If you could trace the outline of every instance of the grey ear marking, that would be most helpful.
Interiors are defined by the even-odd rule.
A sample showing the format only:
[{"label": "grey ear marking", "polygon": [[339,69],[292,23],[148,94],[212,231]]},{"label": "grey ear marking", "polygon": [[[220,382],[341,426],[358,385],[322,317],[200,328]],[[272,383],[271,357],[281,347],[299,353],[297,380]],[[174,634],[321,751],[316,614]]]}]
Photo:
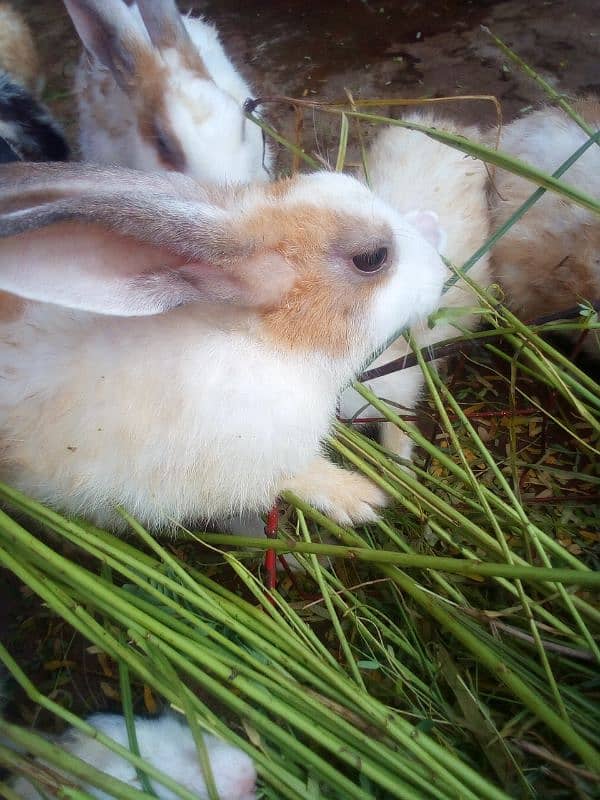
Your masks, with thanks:
[{"label": "grey ear marking", "polygon": [[202,188],[183,176],[147,175],[137,171],[95,167],[85,164],[19,164],[0,169],[0,289],[23,298],[96,313],[124,316],[136,316],[162,313],[180,305],[222,296],[235,301],[235,269],[247,245],[234,234],[231,214],[212,203]]},{"label": "grey ear marking", "polygon": [[66,8],[88,55],[109,69],[122,90],[126,90],[129,81],[136,73],[137,59],[137,50],[148,44],[144,39],[143,32],[135,25],[132,13],[122,0],[64,0]]},{"label": "grey ear marking", "polygon": [[138,7],[151,42],[159,51],[175,47],[185,58],[188,66],[205,77],[209,77],[201,55],[190,37],[174,0],[137,0]]},{"label": "grey ear marking", "polygon": [[140,171],[98,166],[81,163],[55,164],[37,164],[16,163],[0,168],[0,235],[5,237],[51,225],[58,222],[75,221],[95,223],[143,242],[170,249],[183,256],[194,257],[194,240],[202,236],[211,224],[216,228],[225,213],[213,204],[205,190],[188,177],[174,173],[146,174]]},{"label": "grey ear marking", "polygon": [[183,38],[190,40],[174,0],[138,0],[137,4],[152,44],[159,49],[173,47]]}]

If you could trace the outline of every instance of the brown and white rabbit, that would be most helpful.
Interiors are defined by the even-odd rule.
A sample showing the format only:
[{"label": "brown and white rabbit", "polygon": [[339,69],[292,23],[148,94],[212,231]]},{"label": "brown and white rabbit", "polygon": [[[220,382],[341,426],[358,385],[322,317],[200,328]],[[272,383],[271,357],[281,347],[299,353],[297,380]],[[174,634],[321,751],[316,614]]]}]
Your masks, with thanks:
[{"label": "brown and white rabbit", "polygon": [[[505,291],[507,304],[522,318],[530,319],[567,309],[585,301],[598,301],[600,297],[600,216],[548,191],[499,241],[492,253],[495,275]],[[501,150],[550,174],[588,139],[587,134],[560,109],[546,107],[525,115],[503,128],[500,140]],[[536,189],[531,182],[503,170],[498,170],[494,182],[496,191],[491,193],[494,223],[498,226],[504,223]],[[596,199],[600,198],[600,147],[594,143],[560,178]],[[600,130],[600,99],[592,97],[573,102],[575,108],[595,131]],[[583,343],[584,348],[591,356],[600,357],[600,339],[597,332],[587,336]]]},{"label": "brown and white rabbit", "polygon": [[[391,126],[383,129],[377,136],[366,156],[371,189],[398,212],[405,214],[416,206],[434,211],[445,234],[435,242],[440,251],[450,262],[459,267],[485,242],[489,231],[489,214],[487,204],[487,172],[484,164],[465,155],[416,131]],[[369,382],[370,388],[383,399],[389,400],[405,409],[413,409],[423,388],[424,378],[419,366],[392,373]],[[472,329],[478,322],[478,316],[466,312],[453,321],[440,321],[430,330],[425,316],[417,315],[411,331],[417,344],[422,347],[459,335],[461,329]],[[482,137],[478,128],[462,126],[434,113],[413,113],[404,117],[408,120],[475,139]],[[391,423],[381,423],[381,438],[383,445],[406,460],[411,457],[412,441]],[[441,298],[440,306],[454,309],[478,305],[471,290],[461,281],[451,287]],[[365,400],[350,388],[342,395],[340,409],[343,416],[361,418],[380,415],[371,407],[364,408]],[[412,352],[402,336],[394,342],[372,365],[377,366]],[[491,281],[488,259],[485,255],[470,269],[469,276],[484,287]],[[447,268],[446,277],[454,274]],[[397,329],[403,324],[399,317]]]},{"label": "brown and white rabbit", "polygon": [[[190,728],[176,714],[167,713],[155,718],[135,718],[136,734],[141,757],[192,792],[201,800],[209,800],[209,795]],[[220,800],[255,800],[256,770],[250,757],[240,749],[208,734],[204,734],[204,741],[217,791]],[[135,788],[140,788],[140,781],[134,766],[93,738],[87,736],[74,728],[69,728],[64,734],[53,741],[63,749],[101,771]],[[88,718],[88,723],[123,746],[128,747],[128,738],[123,715],[98,713]],[[22,800],[41,800],[42,796],[26,778],[20,777],[12,782],[11,787]],[[149,780],[159,800],[175,800],[176,795],[154,779]],[[84,790],[96,799],[109,800],[112,796],[86,783]]]},{"label": "brown and white rabbit", "polygon": [[83,160],[104,164],[116,164],[145,171],[174,170],[186,173],[200,181],[216,183],[266,181],[271,160],[269,149],[264,147],[261,129],[244,116],[242,105],[253,93],[226,55],[215,28],[204,20],[180,15],[173,0],[144,0],[128,5],[121,0],[65,0],[65,4],[86,50],[76,73],[76,89],[80,121],[80,147]]},{"label": "brown and white rabbit", "polygon": [[155,531],[200,518],[219,519],[245,511],[265,511],[283,488],[291,489],[344,524],[372,520],[385,495],[363,476],[337,467],[320,455],[320,444],[334,416],[337,396],[368,356],[399,326],[415,323],[438,305],[445,270],[436,249],[414,225],[437,238],[430,214],[420,213],[410,223],[352,177],[321,172],[267,184],[208,191],[180,173],[145,173],[86,165],[14,165],[0,169],[0,289],[5,292],[0,309],[0,393],[1,479],[70,514],[84,514],[103,526],[124,527],[114,508],[121,505]]},{"label": "brown and white rabbit", "polygon": [[51,160],[55,161],[68,159],[69,149],[62,131],[45,105],[40,102],[39,97],[44,82],[41,74],[36,50],[30,30],[22,16],[7,3],[0,3],[0,163],[22,160],[33,161]]}]

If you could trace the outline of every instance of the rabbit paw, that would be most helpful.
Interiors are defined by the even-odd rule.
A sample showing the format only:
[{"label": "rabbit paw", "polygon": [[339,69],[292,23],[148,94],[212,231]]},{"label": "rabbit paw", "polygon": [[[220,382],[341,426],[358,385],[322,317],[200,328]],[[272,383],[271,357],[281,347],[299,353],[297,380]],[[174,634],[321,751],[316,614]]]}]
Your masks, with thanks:
[{"label": "rabbit paw", "polygon": [[386,505],[388,501],[386,494],[371,481],[360,473],[341,468],[320,457],[314,460],[306,471],[288,480],[281,488],[292,492],[305,501],[324,513],[340,525],[353,526],[373,522],[380,518],[377,509]]}]

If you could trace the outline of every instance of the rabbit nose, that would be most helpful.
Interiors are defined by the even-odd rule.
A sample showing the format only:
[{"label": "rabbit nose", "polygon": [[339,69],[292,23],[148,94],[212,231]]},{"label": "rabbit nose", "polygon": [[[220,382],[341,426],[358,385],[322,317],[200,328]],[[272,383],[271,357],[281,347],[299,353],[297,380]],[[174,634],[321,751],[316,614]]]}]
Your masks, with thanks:
[{"label": "rabbit nose", "polygon": [[239,793],[239,800],[255,800],[255,775],[253,770],[249,770],[246,774],[241,774],[236,782],[237,784],[237,789]]}]

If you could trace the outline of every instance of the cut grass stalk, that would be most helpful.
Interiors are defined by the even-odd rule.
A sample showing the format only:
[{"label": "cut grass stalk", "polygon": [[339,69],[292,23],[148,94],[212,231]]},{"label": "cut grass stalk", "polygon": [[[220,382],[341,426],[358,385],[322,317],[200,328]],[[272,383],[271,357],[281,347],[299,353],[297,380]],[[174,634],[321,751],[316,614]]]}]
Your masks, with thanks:
[{"label": "cut grass stalk", "polygon": [[[600,763],[600,754],[564,720],[550,708],[542,698],[530,689],[526,682],[512,672],[475,636],[464,628],[441,604],[396,567],[381,565],[380,570],[392,579],[432,616],[460,641],[483,665],[513,692],[516,697],[541,719],[593,769]],[[378,474],[363,461],[360,469],[375,482],[380,484]],[[304,504],[299,499],[288,493],[289,500],[310,515],[312,510]],[[357,535],[344,531],[344,535],[357,542],[361,541]],[[343,454],[356,464],[357,459],[350,450]],[[347,449],[340,446],[341,453]]]},{"label": "cut grass stalk", "polygon": [[[417,352],[416,354],[428,388],[436,406],[444,428],[453,441],[475,494],[478,498],[487,517],[492,525],[506,561],[510,564],[514,564],[514,559],[501,526],[493,513],[462,449],[448,416],[440,394],[442,392],[458,417],[491,470],[519,516],[525,532],[531,537],[535,537],[535,529],[529,522],[511,488],[473,427],[431,366],[425,363]],[[534,639],[539,657],[544,669],[556,703],[565,721],[570,724],[569,717],[543,645],[530,603],[521,581],[516,578],[516,587],[519,599],[527,616],[529,628]],[[589,646],[591,636],[584,625],[581,631]],[[566,592],[556,579],[553,583],[561,593],[564,601]],[[542,549],[546,564],[550,569],[550,563]],[[582,622],[577,614],[576,621]],[[592,651],[595,646],[592,639]],[[413,344],[411,337],[408,343]],[[569,603],[569,609],[574,609]]]},{"label": "cut grass stalk", "polygon": [[[351,674],[358,685],[363,691],[366,688],[363,680],[337,615],[319,564],[317,557],[313,554],[310,559],[320,592],[328,612],[342,649]],[[301,532],[304,539],[308,544],[312,544],[304,516],[300,510],[298,517]]]},{"label": "cut grass stalk", "polygon": [[[302,553],[370,562],[391,564],[407,568],[434,570],[460,575],[482,577],[504,577],[536,583],[548,582],[596,588],[600,588],[600,575],[590,571],[582,571],[550,567],[534,567],[508,563],[474,562],[438,556],[429,556],[410,553],[400,553],[394,550],[374,549],[356,546],[344,546],[311,542],[299,542],[282,539],[271,540],[277,553]],[[204,534],[198,539],[212,545],[219,545],[253,549],[263,551],[269,549],[270,542],[255,538],[224,534]],[[380,481],[382,487],[389,485]]]}]

